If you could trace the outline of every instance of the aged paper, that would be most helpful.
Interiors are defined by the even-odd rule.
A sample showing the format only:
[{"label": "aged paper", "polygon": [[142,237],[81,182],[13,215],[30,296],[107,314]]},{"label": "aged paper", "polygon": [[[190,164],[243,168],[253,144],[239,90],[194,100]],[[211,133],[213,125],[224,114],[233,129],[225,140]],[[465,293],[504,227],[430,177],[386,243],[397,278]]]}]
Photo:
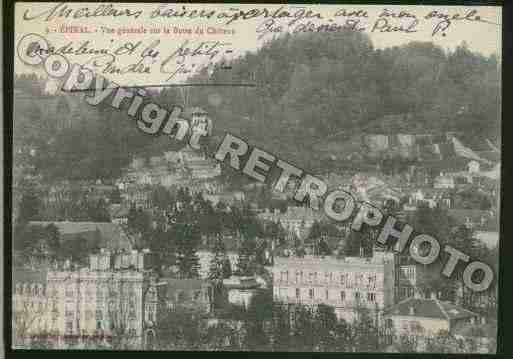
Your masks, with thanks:
[{"label": "aged paper", "polygon": [[17,3],[15,7],[13,154],[12,349],[211,350],[241,351],[495,353],[497,344],[498,267],[501,142],[501,7],[442,6],[89,3]]}]

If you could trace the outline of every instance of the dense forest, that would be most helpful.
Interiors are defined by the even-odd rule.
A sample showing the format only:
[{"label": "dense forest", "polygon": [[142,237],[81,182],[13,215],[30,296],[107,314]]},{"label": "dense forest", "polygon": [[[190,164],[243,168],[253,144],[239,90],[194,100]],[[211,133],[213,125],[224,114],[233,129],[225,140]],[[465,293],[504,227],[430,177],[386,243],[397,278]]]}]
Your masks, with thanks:
[{"label": "dense forest", "polygon": [[[487,57],[471,51],[464,42],[451,52],[429,42],[413,42],[397,47],[376,49],[367,35],[349,31],[336,33],[285,35],[268,42],[255,53],[248,53],[232,61],[230,70],[220,67],[209,72],[205,69],[191,78],[190,82],[225,83],[234,82],[255,83],[256,87],[217,87],[168,88],[152,95],[159,105],[181,104],[186,107],[199,106],[208,111],[214,122],[214,134],[220,136],[226,131],[245,137],[251,143],[311,170],[320,170],[314,146],[327,140],[341,146],[358,136],[368,133],[442,133],[455,130],[463,142],[472,147],[489,139],[498,146],[500,141],[500,60],[494,55]],[[78,114],[80,126],[56,131],[38,131],[33,129],[35,123],[57,121],[57,119],[40,119],[43,115],[30,106],[17,106],[15,114],[15,138],[23,138],[23,143],[30,142],[38,148],[37,166],[53,177],[115,177],[134,154],[150,155],[171,148],[173,144],[167,139],[148,136],[137,131],[135,124],[121,112],[105,108],[96,109],[84,104]],[[23,78],[16,78],[16,87],[34,92],[34,82]],[[381,121],[386,115],[400,115],[396,121]],[[21,130],[21,123],[30,123],[31,131]],[[60,111],[59,116],[72,116],[70,112]]]}]

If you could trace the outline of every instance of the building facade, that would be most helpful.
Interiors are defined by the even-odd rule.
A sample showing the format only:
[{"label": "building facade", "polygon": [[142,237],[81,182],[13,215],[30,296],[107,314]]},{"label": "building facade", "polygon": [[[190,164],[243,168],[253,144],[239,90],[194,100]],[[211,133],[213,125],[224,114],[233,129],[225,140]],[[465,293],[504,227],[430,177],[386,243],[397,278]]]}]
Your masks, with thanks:
[{"label": "building facade", "polygon": [[46,296],[49,303],[47,316],[48,330],[51,334],[53,344],[60,348],[97,346],[114,347],[121,344],[123,348],[140,348],[144,342],[146,331],[156,320],[157,303],[154,286],[156,281],[144,270],[144,253],[133,252],[114,255],[107,251],[90,256],[90,266],[77,271],[62,270],[48,271]]},{"label": "building facade", "polygon": [[352,322],[356,317],[359,307],[367,308],[379,316],[383,309],[394,303],[394,258],[392,254],[380,252],[370,258],[348,257],[342,259],[307,256],[300,258],[296,257],[288,258],[279,257],[274,259],[273,274],[273,296],[275,301],[287,304],[300,304],[311,306],[322,304],[334,307],[337,317]]}]

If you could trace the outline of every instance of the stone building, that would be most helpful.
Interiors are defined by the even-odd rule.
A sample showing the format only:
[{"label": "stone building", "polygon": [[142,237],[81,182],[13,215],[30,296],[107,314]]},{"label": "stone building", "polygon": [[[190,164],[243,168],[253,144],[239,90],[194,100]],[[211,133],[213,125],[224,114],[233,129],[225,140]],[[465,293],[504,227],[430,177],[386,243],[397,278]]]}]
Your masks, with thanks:
[{"label": "stone building", "polygon": [[12,304],[12,342],[14,347],[22,348],[29,345],[33,337],[49,332],[49,310],[52,304],[47,295],[46,275],[46,271],[14,268],[12,277],[13,281]]},{"label": "stone building", "polygon": [[393,305],[394,301],[394,258],[392,253],[376,252],[372,258],[348,257],[339,259],[331,257],[324,258],[311,256],[286,258],[278,257],[274,259],[273,274],[273,292],[274,300],[286,304],[301,304],[311,306],[322,304],[334,307],[337,317],[350,321],[354,320],[360,306],[369,309],[379,317],[385,307]]},{"label": "stone building", "polygon": [[451,332],[454,328],[466,323],[473,324],[479,319],[477,314],[449,302],[439,300],[434,295],[429,298],[422,298],[418,297],[408,298],[387,309],[384,314],[386,327],[394,330],[396,334],[401,335],[434,336],[441,331]]},{"label": "stone building", "polygon": [[144,253],[132,252],[113,256],[107,250],[90,256],[90,266],[77,271],[58,270],[47,272],[47,295],[51,302],[49,329],[57,347],[77,346],[82,347],[103,345],[110,346],[120,343],[126,348],[139,348],[143,345],[146,331],[156,320],[157,301],[155,294],[155,280],[145,270]]}]

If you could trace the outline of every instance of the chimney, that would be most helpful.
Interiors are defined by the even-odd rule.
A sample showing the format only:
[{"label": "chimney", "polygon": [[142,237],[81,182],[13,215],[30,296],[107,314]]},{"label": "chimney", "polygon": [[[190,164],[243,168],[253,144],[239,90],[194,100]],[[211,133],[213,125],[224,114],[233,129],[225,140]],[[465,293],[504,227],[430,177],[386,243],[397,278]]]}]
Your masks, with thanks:
[{"label": "chimney", "polygon": [[409,309],[409,315],[411,315],[411,316],[415,315],[415,310],[413,306],[410,306]]}]

